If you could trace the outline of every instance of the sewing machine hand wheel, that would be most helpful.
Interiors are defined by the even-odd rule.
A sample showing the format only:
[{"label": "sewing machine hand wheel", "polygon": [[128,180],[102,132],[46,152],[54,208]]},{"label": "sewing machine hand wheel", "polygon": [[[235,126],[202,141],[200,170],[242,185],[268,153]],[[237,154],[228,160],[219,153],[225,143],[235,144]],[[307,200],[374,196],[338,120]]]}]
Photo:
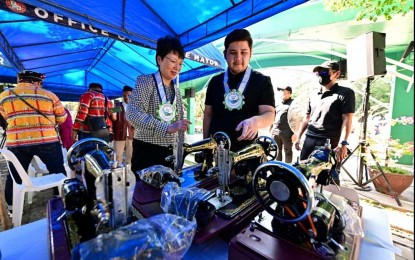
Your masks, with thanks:
[{"label": "sewing machine hand wheel", "polygon": [[67,156],[68,165],[70,169],[74,171],[76,166],[77,165],[79,161],[78,159],[82,157],[90,151],[96,149],[98,145],[99,150],[105,148],[105,153],[106,151],[109,155],[112,154],[112,150],[109,145],[108,143],[101,139],[97,138],[87,138],[80,140],[73,144],[68,151]]},{"label": "sewing machine hand wheel", "polygon": [[267,136],[259,136],[255,141],[255,143],[260,144],[261,144],[267,157],[268,162],[269,161],[273,160],[277,157],[278,153],[278,146],[274,139]]},{"label": "sewing machine hand wheel", "polygon": [[224,132],[218,131],[220,132],[216,132],[213,136],[213,138],[216,142],[218,144],[222,141],[224,145],[224,149],[230,149],[231,145],[231,142],[229,136]]},{"label": "sewing machine hand wheel", "polygon": [[292,166],[283,162],[275,161],[270,161],[261,164],[255,171],[252,182],[254,195],[256,196],[257,200],[267,212],[280,221],[291,222],[298,222],[304,220],[311,212],[314,202],[314,195],[313,191],[308,184],[308,181],[302,173]]}]

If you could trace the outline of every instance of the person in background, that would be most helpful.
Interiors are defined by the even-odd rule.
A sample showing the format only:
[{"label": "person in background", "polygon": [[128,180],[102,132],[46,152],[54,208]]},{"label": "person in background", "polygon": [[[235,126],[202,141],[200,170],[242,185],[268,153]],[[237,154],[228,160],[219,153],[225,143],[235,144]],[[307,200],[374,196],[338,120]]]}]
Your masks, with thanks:
[{"label": "person in background", "polygon": [[273,124],[271,133],[278,146],[278,154],[276,160],[278,161],[282,161],[282,153],[284,150],[284,159],[286,163],[292,163],[292,159],[293,153],[292,149],[293,145],[293,139],[296,140],[295,134],[298,129],[303,118],[303,114],[302,107],[294,102],[293,103],[294,99],[292,97],[292,88],[288,86],[284,88],[277,88],[278,91],[282,91],[282,100],[276,106],[276,115],[274,124]]},{"label": "person in background", "polygon": [[[87,121],[88,117],[101,116],[105,116],[106,118],[107,126],[111,133],[112,129],[112,121],[116,121],[116,114],[112,112],[113,105],[112,101],[107,98],[102,92],[103,89],[101,84],[97,83],[89,83],[89,90],[81,95],[78,110],[73,127],[72,134],[73,140],[81,140],[85,138],[93,137],[90,132],[89,126]],[[101,139],[109,143],[112,140],[110,135]]]},{"label": "person in background", "polygon": [[137,78],[135,87],[131,95],[127,110],[126,117],[135,129],[134,133],[132,163],[131,168],[134,173],[145,168],[155,165],[163,165],[168,167],[172,167],[171,163],[167,162],[165,158],[173,153],[169,147],[173,145],[177,137],[182,143],[184,140],[184,132],[187,131],[190,122],[184,118],[184,111],[180,91],[175,80],[182,68],[185,55],[184,50],[179,39],[167,36],[159,39],[158,38],[155,58],[158,69],[154,74],[142,75]]},{"label": "person in background", "polygon": [[131,164],[132,152],[132,145],[134,134],[134,128],[129,122],[126,118],[126,114],[127,106],[129,102],[129,97],[131,94],[133,89],[129,86],[123,86],[123,101],[115,104],[114,112],[116,112],[117,116],[117,120],[113,122],[114,136],[114,150],[116,154],[116,159],[119,165],[123,165],[123,161],[124,149],[125,151],[125,164]]},{"label": "person in background", "polygon": [[[64,123],[67,117],[64,107],[58,97],[53,93],[42,88],[42,85],[45,75],[34,71],[22,71],[17,74],[17,85],[14,89],[8,88],[0,94],[0,112],[7,122],[7,132],[6,143],[7,149],[14,153],[24,169],[27,171],[30,163],[35,155],[38,156],[45,165],[50,173],[66,173],[64,166],[64,161],[61,146],[55,126]],[[5,198],[8,205],[9,214],[12,214],[13,190],[13,177],[16,183],[20,184],[21,180],[14,166],[10,162],[10,174],[7,175],[5,187]],[[57,187],[54,191],[54,195],[59,195]]]},{"label": "person in background", "polygon": [[7,122],[1,114],[0,115],[0,124],[1,128],[0,135],[1,133],[0,149],[2,149],[4,147],[6,139],[6,132],[7,126]]},{"label": "person in background", "polygon": [[0,125],[4,132],[7,128],[7,122],[1,114],[0,115]]},{"label": "person in background", "polygon": [[[336,82],[340,75],[340,67],[338,63],[330,61],[326,61],[321,65],[314,68],[313,71],[319,78],[320,85],[322,85],[321,91],[317,95],[310,98],[308,109],[306,115],[301,124],[298,130],[295,142],[296,149],[300,150],[300,140],[303,133],[307,130],[306,136],[301,151],[300,160],[304,160],[308,158],[311,153],[319,146],[324,146],[326,139],[330,139],[331,146],[336,152],[337,160],[340,162],[347,157],[347,149],[348,141],[352,128],[352,121],[355,110],[355,94],[352,89],[345,87],[339,86]],[[340,181],[337,171],[332,171],[332,180],[335,184],[340,185]]]},{"label": "person in background", "polygon": [[72,134],[73,124],[72,117],[69,110],[66,107],[65,110],[67,117],[64,123],[59,126],[59,131],[62,144],[62,145],[67,151],[74,143],[74,139],[72,138]]},{"label": "person in background", "polygon": [[225,72],[213,77],[208,84],[206,95],[203,123],[203,137],[207,138],[219,131],[225,132],[230,138],[232,151],[237,151],[252,143],[258,135],[258,130],[265,127],[268,129],[274,121],[275,113],[275,104],[273,87],[269,77],[251,69],[248,65],[252,56],[252,49],[253,41],[249,32],[244,29],[236,29],[226,36],[224,44],[225,46],[224,55],[226,59],[228,67]]}]

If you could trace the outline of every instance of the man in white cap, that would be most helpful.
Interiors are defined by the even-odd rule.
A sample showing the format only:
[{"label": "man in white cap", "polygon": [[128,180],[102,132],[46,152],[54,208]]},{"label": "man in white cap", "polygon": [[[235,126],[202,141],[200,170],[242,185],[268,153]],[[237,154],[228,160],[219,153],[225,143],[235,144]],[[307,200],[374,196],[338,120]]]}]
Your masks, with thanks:
[{"label": "man in white cap", "polygon": [[[317,99],[310,99],[307,113],[297,133],[297,139],[295,142],[296,149],[300,150],[300,146],[299,142],[303,133],[307,129],[306,137],[301,151],[300,160],[306,160],[317,146],[324,146],[326,139],[330,139],[331,147],[336,149],[336,158],[340,161],[347,157],[347,141],[351,132],[353,115],[355,111],[355,94],[352,89],[340,86],[336,82],[340,75],[340,67],[338,63],[332,61],[328,61],[314,68],[313,72],[318,76],[320,84],[322,87]],[[337,174],[334,170],[332,176],[334,183],[339,185],[340,181]],[[345,130],[342,136],[343,129]]]}]

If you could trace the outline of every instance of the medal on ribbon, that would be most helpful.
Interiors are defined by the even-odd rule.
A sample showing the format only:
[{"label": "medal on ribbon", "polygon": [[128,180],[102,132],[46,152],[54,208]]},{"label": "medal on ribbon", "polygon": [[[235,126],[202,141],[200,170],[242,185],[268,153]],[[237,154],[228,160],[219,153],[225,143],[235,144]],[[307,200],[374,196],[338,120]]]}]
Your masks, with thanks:
[{"label": "medal on ribbon", "polygon": [[225,92],[223,104],[225,105],[225,109],[231,111],[235,109],[236,110],[240,110],[245,103],[244,98],[245,98],[243,94],[249,80],[252,70],[249,66],[248,66],[242,79],[237,90],[236,89],[230,90],[228,83],[228,70],[225,71],[223,85],[224,83],[224,90]]},{"label": "medal on ribbon", "polygon": [[[167,98],[166,93],[161,77],[160,72],[155,72],[154,77],[156,82],[160,100],[160,104],[157,113],[157,117],[165,122],[170,123],[176,116],[176,100],[174,95],[172,94],[171,100],[170,102]],[[173,87],[173,94],[174,92],[174,85]]]},{"label": "medal on ribbon", "polygon": [[230,91],[224,95],[224,100],[223,102],[225,106],[225,109],[227,109],[230,111],[234,110],[232,109],[240,110],[245,102],[242,93],[235,89]]},{"label": "medal on ribbon", "polygon": [[158,117],[162,120],[169,123],[175,118],[176,114],[176,109],[175,105],[168,103],[163,103],[165,104],[160,104],[158,111]]}]

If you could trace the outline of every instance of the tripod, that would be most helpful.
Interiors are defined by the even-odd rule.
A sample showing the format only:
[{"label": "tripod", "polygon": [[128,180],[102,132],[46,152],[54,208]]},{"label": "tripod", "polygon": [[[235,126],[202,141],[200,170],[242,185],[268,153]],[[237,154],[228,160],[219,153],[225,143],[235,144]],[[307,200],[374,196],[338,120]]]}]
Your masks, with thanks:
[{"label": "tripod", "polygon": [[[367,131],[367,122],[369,106],[370,84],[374,77],[368,77],[365,92],[363,106],[363,130],[361,135],[359,139],[361,140],[356,148],[350,152],[348,156],[343,160],[341,167],[351,179],[359,188],[361,190],[365,191],[369,191],[372,189],[368,186],[365,186],[378,177],[383,176],[387,184],[389,189],[393,194],[396,201],[399,206],[403,206],[402,205],[396,193],[393,189],[382,168],[377,161],[375,156],[371,150],[370,152],[369,146],[366,141]],[[358,173],[357,180],[351,176],[351,175],[343,165],[351,156],[355,152],[359,150],[360,151],[359,156],[359,169]],[[369,179],[368,176],[368,169],[366,157],[365,157],[368,151],[376,163],[376,167],[377,167],[380,173],[376,174],[376,175]],[[363,183],[363,170],[365,170],[366,181]]]}]

